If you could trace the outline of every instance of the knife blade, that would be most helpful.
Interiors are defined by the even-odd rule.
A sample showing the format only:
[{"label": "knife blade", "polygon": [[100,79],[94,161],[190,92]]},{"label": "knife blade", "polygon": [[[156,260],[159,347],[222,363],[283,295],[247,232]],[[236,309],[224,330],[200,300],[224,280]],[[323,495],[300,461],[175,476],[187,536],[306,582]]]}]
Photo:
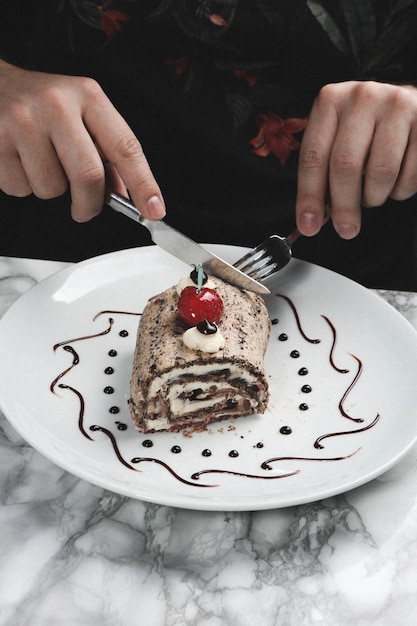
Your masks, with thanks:
[{"label": "knife blade", "polygon": [[105,202],[114,210],[121,213],[148,229],[151,235],[152,241],[166,251],[191,266],[201,264],[206,273],[216,276],[233,285],[263,295],[271,293],[269,289],[259,282],[248,276],[182,233],[167,224],[164,220],[154,221],[146,219],[129,199],[113,192],[107,192]]}]

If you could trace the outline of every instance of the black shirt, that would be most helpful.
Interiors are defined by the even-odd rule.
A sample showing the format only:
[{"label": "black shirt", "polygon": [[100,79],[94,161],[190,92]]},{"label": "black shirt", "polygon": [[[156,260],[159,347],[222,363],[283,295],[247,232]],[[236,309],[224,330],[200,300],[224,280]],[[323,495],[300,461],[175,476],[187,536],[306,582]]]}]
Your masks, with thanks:
[{"label": "black shirt", "polygon": [[[5,59],[31,69],[90,76],[98,81],[139,138],[167,203],[167,221],[199,241],[254,245],[271,233],[288,234],[293,227],[298,150],[310,108],[320,88],[328,82],[368,79],[416,84],[416,2],[381,0],[290,0],[80,0],[42,1],[15,0],[6,3],[2,15],[2,53]],[[370,286],[415,289],[415,199],[401,203],[389,202],[382,208],[364,209],[361,234],[352,241],[340,240],[329,223],[317,237],[300,239],[294,247],[294,255],[327,266]],[[86,226],[73,223],[68,214],[68,197],[46,202],[32,197],[18,200],[0,196],[0,253],[77,260],[109,250],[149,243],[148,235],[109,210]]]}]

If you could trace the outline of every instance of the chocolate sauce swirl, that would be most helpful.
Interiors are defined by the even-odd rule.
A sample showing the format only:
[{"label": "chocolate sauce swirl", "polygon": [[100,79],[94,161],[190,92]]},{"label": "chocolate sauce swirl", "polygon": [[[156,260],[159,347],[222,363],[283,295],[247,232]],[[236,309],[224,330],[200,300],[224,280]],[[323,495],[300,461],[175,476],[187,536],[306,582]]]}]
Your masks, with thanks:
[{"label": "chocolate sauce swirl", "polygon": [[191,486],[195,487],[196,486],[204,488],[209,487],[216,487],[219,485],[211,485],[205,484],[197,485],[193,483],[182,477],[173,470],[168,464],[161,460],[156,458],[148,457],[134,457],[131,461],[132,463],[136,463],[149,462],[158,464],[165,468],[169,473],[182,483]]},{"label": "chocolate sauce swirl", "polygon": [[83,436],[92,441],[94,441],[92,437],[89,436],[84,427],[84,420],[85,404],[84,399],[81,393],[76,389],[68,385],[63,384],[59,384],[59,388],[63,389],[67,389],[74,393],[78,397],[80,405],[79,412],[78,425],[79,429]]},{"label": "chocolate sauce swirl", "polygon": [[56,351],[60,347],[69,344],[94,338],[108,334],[111,330],[114,323],[114,319],[109,317],[109,324],[108,328],[101,332],[90,335],[78,337],[79,338],[74,338],[69,340],[65,340],[54,345],[52,350]]},{"label": "chocolate sauce swirl", "polygon": [[70,345],[65,345],[63,349],[68,352],[69,352],[73,355],[73,359],[72,364],[57,376],[53,381],[50,386],[50,391],[55,394],[55,387],[59,380],[71,371],[75,366],[79,364],[79,357],[76,351]]},{"label": "chocolate sauce swirl", "polygon": [[332,344],[329,356],[330,363],[334,370],[335,369],[337,372],[342,373],[347,373],[350,371],[347,369],[343,369],[336,366],[334,361],[334,357],[333,357],[336,344],[336,335],[337,337],[336,329],[334,325],[327,316],[323,315],[321,315],[321,316],[326,322],[329,326],[332,332],[333,338]]},{"label": "chocolate sauce swirl", "polygon": [[143,314],[140,312],[131,312],[127,311],[111,310],[104,310],[99,312],[93,317],[93,321],[96,321],[100,316],[105,315],[125,315],[140,316]]},{"label": "chocolate sauce swirl", "polygon": [[90,430],[94,432],[103,432],[109,439],[112,445],[114,451],[119,461],[125,466],[129,469],[133,471],[138,471],[127,462],[123,457],[120,452],[115,438],[112,432],[105,428],[99,425],[91,425]]},{"label": "chocolate sauce swirl", "polygon": [[313,457],[284,456],[273,457],[265,461],[261,465],[262,469],[272,470],[271,464],[275,462],[295,461],[322,462],[333,462],[342,461],[350,458],[356,454],[362,448],[359,448],[350,454],[345,456],[333,457],[319,457],[321,458]]},{"label": "chocolate sauce swirl", "polygon": [[362,428],[350,431],[336,432],[323,435],[317,438],[313,446],[317,449],[324,449],[320,442],[327,438],[338,436],[350,435],[360,433],[372,428],[378,422],[380,418],[380,414],[377,414],[373,421],[368,425]]},{"label": "chocolate sauce swirl", "polygon": [[281,298],[287,302],[290,307],[292,311],[299,331],[302,337],[308,342],[314,344],[320,343],[321,339],[316,338],[316,339],[311,338],[307,336],[302,327],[299,314],[294,304],[290,298],[282,294],[274,294],[278,297]]},{"label": "chocolate sauce swirl", "polygon": [[225,474],[247,478],[265,480],[275,480],[289,477],[298,474],[300,470],[295,470],[295,471],[283,474],[271,476],[251,474],[247,473],[228,470],[218,469],[208,469],[206,470],[202,470],[194,473],[190,476],[194,480],[199,480],[202,475],[207,474]]},{"label": "chocolate sauce swirl", "polygon": [[358,362],[358,367],[357,372],[352,382],[346,390],[341,399],[339,403],[339,410],[342,415],[346,418],[352,421],[359,423],[363,422],[365,420],[362,418],[355,418],[350,416],[345,410],[343,404],[351,391],[356,384],[362,372],[363,366],[362,362],[359,358],[354,355],[350,355]]}]

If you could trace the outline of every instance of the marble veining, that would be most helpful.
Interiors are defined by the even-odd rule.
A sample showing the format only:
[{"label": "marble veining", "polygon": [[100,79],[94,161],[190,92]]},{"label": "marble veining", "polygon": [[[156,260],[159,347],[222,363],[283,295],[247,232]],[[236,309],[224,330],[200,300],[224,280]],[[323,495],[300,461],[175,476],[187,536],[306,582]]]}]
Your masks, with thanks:
[{"label": "marble veining", "polygon": [[[59,468],[28,445],[0,413],[0,626],[253,626],[257,624],[264,626],[411,626],[416,624],[415,603],[417,596],[417,447],[413,449],[397,466],[367,485],[333,498],[296,507],[266,511],[226,513],[185,510],[142,502],[111,493],[77,478]],[[27,289],[66,264],[0,257],[0,314]],[[417,294],[378,291],[379,295],[400,311],[417,328]]]}]

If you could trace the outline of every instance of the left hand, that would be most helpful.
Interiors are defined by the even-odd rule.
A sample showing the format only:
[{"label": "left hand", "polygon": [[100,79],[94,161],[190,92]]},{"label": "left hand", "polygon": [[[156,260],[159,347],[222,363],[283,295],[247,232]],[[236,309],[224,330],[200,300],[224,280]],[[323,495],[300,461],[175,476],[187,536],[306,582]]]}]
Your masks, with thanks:
[{"label": "left hand", "polygon": [[399,201],[409,198],[417,192],[417,88],[368,81],[330,84],[322,88],[315,101],[305,130],[300,151],[296,211],[298,227],[302,234],[309,236],[316,234],[323,224],[326,203],[330,204],[332,221],[337,232],[345,239],[351,239],[359,233],[361,222],[361,206],[376,207],[382,205],[389,197]]}]

